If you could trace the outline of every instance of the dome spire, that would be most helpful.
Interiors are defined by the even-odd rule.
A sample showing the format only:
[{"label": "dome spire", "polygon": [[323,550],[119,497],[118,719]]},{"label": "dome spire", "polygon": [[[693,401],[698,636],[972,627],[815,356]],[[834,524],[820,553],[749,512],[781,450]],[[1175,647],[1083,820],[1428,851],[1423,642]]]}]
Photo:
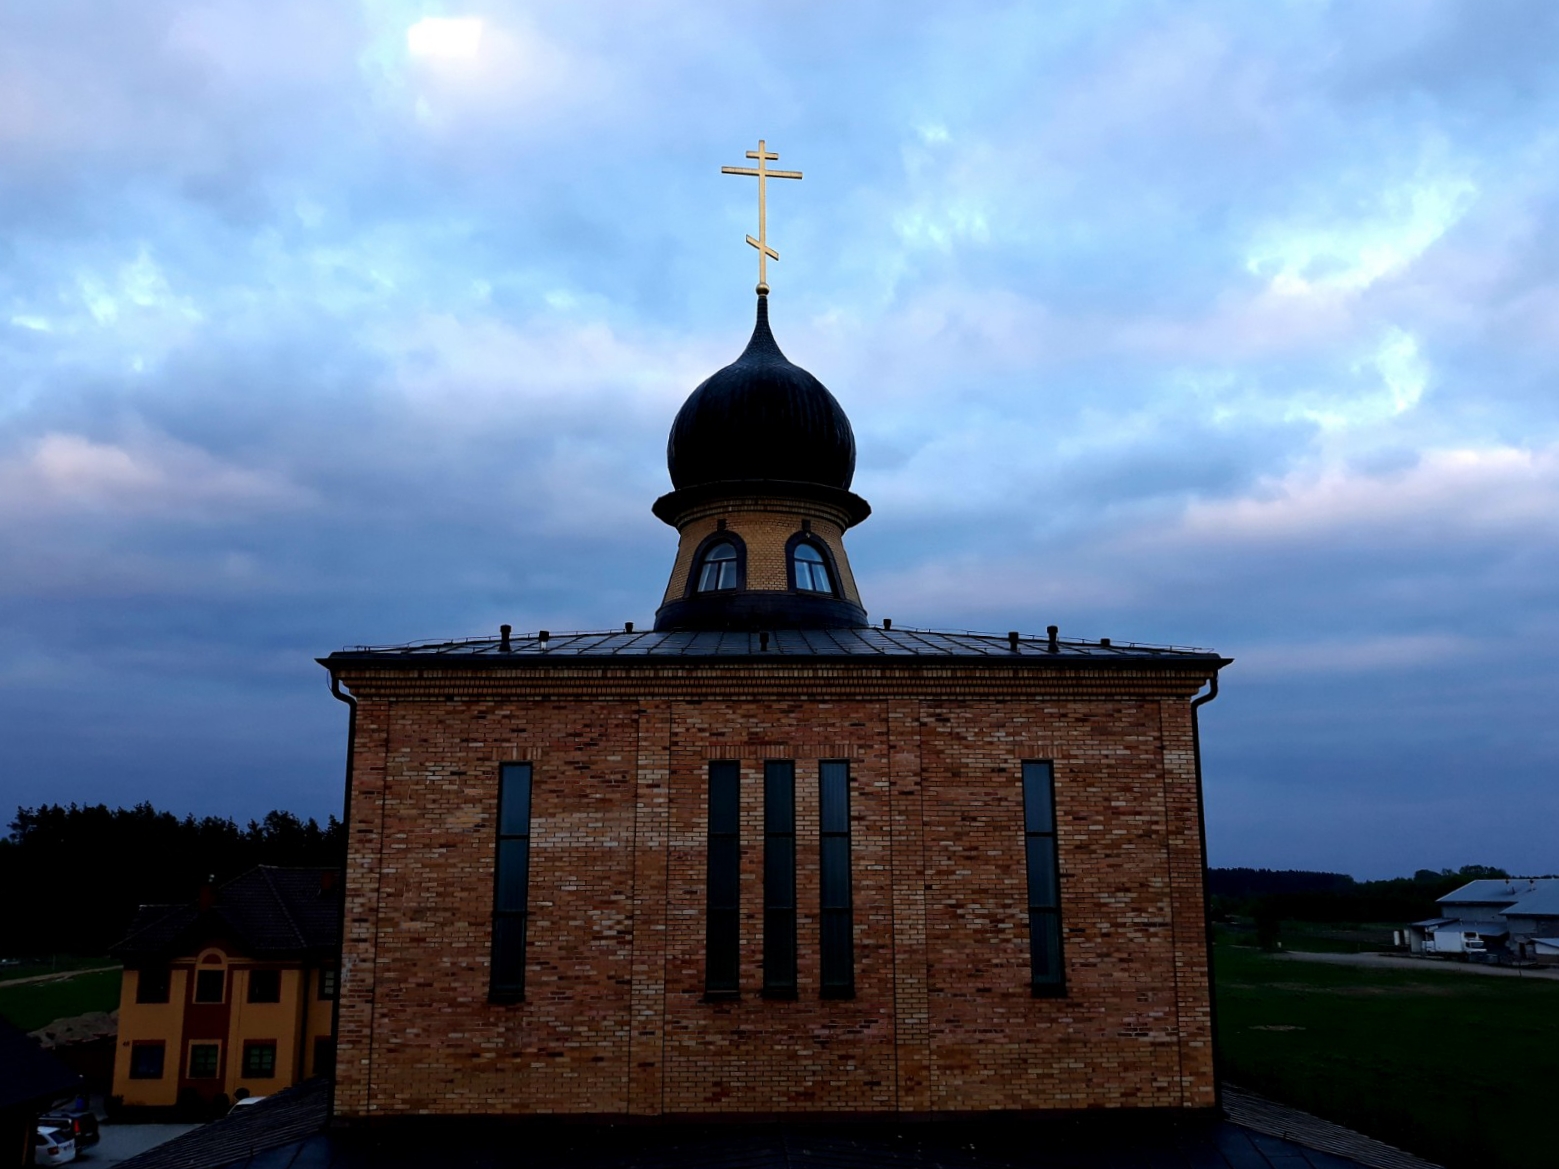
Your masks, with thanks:
[{"label": "dome spire", "polygon": [[779,253],[768,244],[766,234],[766,182],[768,178],[803,179],[802,172],[769,170],[766,165],[768,161],[777,161],[780,155],[766,150],[765,140],[759,139],[757,151],[746,151],[746,157],[757,161],[756,168],[722,166],[721,173],[756,177],[758,181],[758,210],[759,232],[758,239],[748,234],[745,241],[758,250],[759,275],[756,291],[760,298],[766,297],[770,290],[766,280],[766,261],[770,258],[779,261]]}]

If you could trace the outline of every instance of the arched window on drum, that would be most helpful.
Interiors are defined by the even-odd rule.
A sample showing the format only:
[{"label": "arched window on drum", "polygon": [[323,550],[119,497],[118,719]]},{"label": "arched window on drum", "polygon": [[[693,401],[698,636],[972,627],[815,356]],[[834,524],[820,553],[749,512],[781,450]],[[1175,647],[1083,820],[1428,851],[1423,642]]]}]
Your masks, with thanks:
[{"label": "arched window on drum", "polygon": [[700,563],[696,588],[701,593],[736,589],[738,581],[738,552],[730,541],[722,540],[715,543],[705,550]]},{"label": "arched window on drum", "polygon": [[792,552],[792,561],[795,586],[798,590],[829,594],[834,593],[834,586],[826,559],[821,551],[814,545],[803,541],[796,544]]}]

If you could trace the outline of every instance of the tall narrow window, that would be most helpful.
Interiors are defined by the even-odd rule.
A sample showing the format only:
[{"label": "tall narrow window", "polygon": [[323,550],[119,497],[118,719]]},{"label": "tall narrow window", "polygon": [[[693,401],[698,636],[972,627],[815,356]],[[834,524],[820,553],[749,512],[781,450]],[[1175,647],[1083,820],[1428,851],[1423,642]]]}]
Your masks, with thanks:
[{"label": "tall narrow window", "polygon": [[1031,940],[1031,988],[1035,997],[1057,996],[1064,993],[1064,973],[1062,959],[1059,890],[1059,870],[1055,828],[1053,769],[1051,762],[1025,761],[1022,765],[1029,920]]},{"label": "tall narrow window", "polygon": [[739,809],[740,764],[732,759],[710,762],[708,772],[707,896],[706,917],[706,998],[734,998],[739,990]]},{"label": "tall narrow window", "polygon": [[530,763],[501,764],[491,967],[490,996],[497,1001],[514,1001],[524,997],[526,937],[528,918],[528,892],[532,767]]},{"label": "tall narrow window", "polygon": [[764,923],[763,990],[766,997],[794,998],[796,994],[796,919],[794,762],[786,760],[770,760],[765,762],[764,785]]},{"label": "tall narrow window", "polygon": [[821,954],[821,992],[823,998],[850,998],[854,996],[853,945],[853,926],[849,792],[849,764],[845,761],[821,761],[820,766]]},{"label": "tall narrow window", "polygon": [[703,555],[698,578],[697,591],[702,592],[728,590],[737,588],[738,564],[738,555],[733,543],[722,540],[709,547]]}]

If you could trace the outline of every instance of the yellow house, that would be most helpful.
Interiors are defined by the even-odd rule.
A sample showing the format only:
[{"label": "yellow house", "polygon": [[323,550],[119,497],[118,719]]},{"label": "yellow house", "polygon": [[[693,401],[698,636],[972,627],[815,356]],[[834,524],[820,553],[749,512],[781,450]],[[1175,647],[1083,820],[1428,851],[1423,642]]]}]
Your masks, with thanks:
[{"label": "yellow house", "polygon": [[205,889],[196,904],[142,906],[128,936],[112,950],[124,961],[113,1091],[128,1107],[161,1107],[249,1095],[269,1095],[311,1076],[334,1073],[334,1012],[340,947],[341,897],[337,871],[261,866],[216,889]]}]

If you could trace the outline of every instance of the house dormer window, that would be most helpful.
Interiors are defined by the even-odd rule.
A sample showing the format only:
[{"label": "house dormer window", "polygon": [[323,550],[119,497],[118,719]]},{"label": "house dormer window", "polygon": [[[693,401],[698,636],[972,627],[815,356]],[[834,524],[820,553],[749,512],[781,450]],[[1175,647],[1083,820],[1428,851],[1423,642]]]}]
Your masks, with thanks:
[{"label": "house dormer window", "polygon": [[702,555],[697,583],[699,593],[735,589],[738,582],[738,552],[730,541],[722,540],[710,546]]},{"label": "house dormer window", "polygon": [[834,590],[827,563],[821,551],[811,543],[801,542],[795,545],[792,554],[795,588],[804,591],[832,594]]}]

